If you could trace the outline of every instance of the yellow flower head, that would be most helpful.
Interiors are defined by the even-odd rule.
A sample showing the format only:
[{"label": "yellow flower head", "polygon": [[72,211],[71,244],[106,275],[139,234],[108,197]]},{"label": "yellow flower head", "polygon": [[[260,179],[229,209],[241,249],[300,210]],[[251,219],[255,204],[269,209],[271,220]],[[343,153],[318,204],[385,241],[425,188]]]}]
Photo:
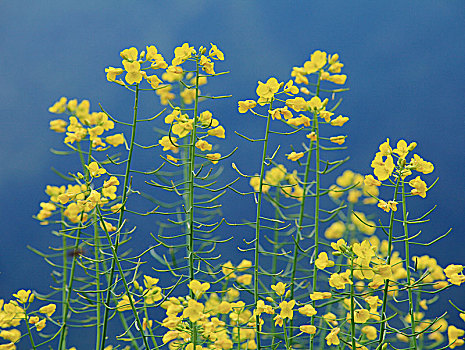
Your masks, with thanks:
[{"label": "yellow flower head", "polygon": [[219,153],[215,153],[211,154],[206,154],[206,158],[210,160],[213,164],[217,164],[220,158],[221,158],[221,154]]},{"label": "yellow flower head", "polygon": [[340,331],[340,328],[338,327],[334,328],[333,328],[330,333],[326,336],[327,345],[339,345],[340,343],[340,339],[339,341],[338,335]]},{"label": "yellow flower head", "polygon": [[188,43],[184,43],[181,47],[176,47],[174,51],[175,57],[172,62],[173,65],[178,65],[182,63],[189,58],[195,53],[195,51],[194,47],[190,47]]},{"label": "yellow flower head", "polygon": [[465,332],[465,331],[456,327],[452,325],[448,327],[448,334],[449,346],[452,350],[453,349],[458,346],[460,346],[464,344],[464,340],[458,338],[464,336]]},{"label": "yellow flower head", "polygon": [[120,134],[117,134],[109,136],[105,138],[105,141],[114,147],[116,147],[119,145],[124,144],[125,141],[124,136],[121,132]]},{"label": "yellow flower head", "polygon": [[56,309],[56,305],[54,304],[49,304],[45,306],[44,306],[39,309],[39,312],[41,313],[48,314],[46,315],[50,316],[54,313]]},{"label": "yellow flower head", "polygon": [[313,316],[318,313],[317,312],[313,306],[309,304],[308,304],[304,306],[299,308],[298,311],[302,314],[309,317]]},{"label": "yellow flower head", "polygon": [[23,290],[19,290],[16,294],[13,294],[13,297],[15,297],[19,303],[24,304],[28,302],[29,300],[31,303],[34,298],[34,295],[32,294],[31,296],[31,290],[26,290],[28,291],[21,289]]},{"label": "yellow flower head", "polygon": [[309,334],[315,334],[316,332],[316,327],[312,325],[301,325],[299,328],[301,332],[303,332]]},{"label": "yellow flower head", "polygon": [[414,155],[410,162],[410,166],[417,171],[422,173],[427,174],[431,173],[434,169],[434,167],[432,163],[425,161],[420,157],[418,155],[414,154]]},{"label": "yellow flower head", "polygon": [[212,145],[207,142],[208,141],[202,140],[198,140],[195,145],[196,147],[202,151],[208,151],[212,150]]},{"label": "yellow flower head", "polygon": [[132,48],[126,49],[120,52],[120,56],[124,59],[122,60],[135,61],[138,59],[138,52],[137,48],[133,47],[130,47]]},{"label": "yellow flower head", "polygon": [[332,126],[343,126],[349,119],[348,117],[344,117],[341,115],[338,116],[338,117],[334,119],[330,122]]},{"label": "yellow flower head", "polygon": [[208,130],[207,134],[213,136],[215,136],[219,138],[225,138],[225,129],[221,126],[219,126],[216,128]]},{"label": "yellow flower head", "polygon": [[250,109],[254,108],[255,107],[257,103],[253,100],[247,100],[243,101],[238,101],[238,109],[239,113],[245,113]]},{"label": "yellow flower head", "polygon": [[185,318],[189,318],[191,322],[195,322],[199,320],[203,314],[204,306],[202,303],[200,303],[193,299],[188,300],[188,306],[187,308],[183,310],[183,314],[182,317]]},{"label": "yellow flower head", "polygon": [[287,155],[287,159],[291,160],[292,161],[296,161],[304,156],[304,153],[302,152],[297,152],[299,153],[293,152],[291,152],[291,153]]},{"label": "yellow flower head", "polygon": [[318,257],[315,261],[315,266],[319,269],[324,269],[327,267],[331,267],[335,265],[334,261],[329,260],[326,252],[322,252],[320,253],[319,253]]},{"label": "yellow flower head", "polygon": [[315,52],[311,54],[311,60],[304,63],[304,69],[306,74],[311,74],[316,72],[322,68],[324,67],[327,62],[327,53],[323,51],[317,50]]},{"label": "yellow flower head", "polygon": [[425,198],[426,197],[427,187],[426,183],[422,180],[421,180],[420,176],[418,176],[414,179],[409,181],[409,185],[412,187],[415,187],[411,190],[411,194],[414,195],[418,195],[423,198]]},{"label": "yellow flower head", "polygon": [[275,285],[271,285],[271,289],[275,291],[278,296],[283,296],[285,293],[286,284],[281,282],[279,282]]},{"label": "yellow flower head", "polygon": [[206,282],[204,283],[202,283],[197,280],[192,280],[189,284],[188,286],[192,291],[193,292],[196,299],[200,298],[210,287],[210,284]]},{"label": "yellow flower head", "polygon": [[288,302],[286,301],[282,301],[279,305],[279,306],[281,310],[280,315],[282,319],[289,318],[289,319],[293,319],[293,307],[295,306],[296,302],[295,300],[292,300]]},{"label": "yellow flower head", "polygon": [[211,48],[209,51],[209,57],[210,57],[217,60],[224,60],[224,56],[223,52],[218,49],[217,46],[212,43],[211,44]]},{"label": "yellow flower head", "polygon": [[258,83],[259,84],[256,90],[257,95],[262,98],[265,99],[271,99],[274,95],[279,89],[280,85],[276,78],[273,77],[268,79],[266,83],[262,83],[260,80]]}]

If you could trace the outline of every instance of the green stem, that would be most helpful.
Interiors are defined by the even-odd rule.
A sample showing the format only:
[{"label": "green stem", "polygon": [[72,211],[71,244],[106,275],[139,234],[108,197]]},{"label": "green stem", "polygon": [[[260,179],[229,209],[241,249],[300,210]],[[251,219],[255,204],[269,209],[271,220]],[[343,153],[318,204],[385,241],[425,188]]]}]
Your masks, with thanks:
[{"label": "green stem", "polygon": [[351,323],[350,328],[351,326],[351,335],[352,349],[357,349],[356,345],[355,336],[355,314],[354,285],[354,274],[353,276],[354,268],[354,258],[352,255],[351,260],[351,276],[350,280],[352,281],[350,288],[350,307]]},{"label": "green stem", "polygon": [[[316,185],[315,204],[314,239],[314,259],[318,258],[319,246],[319,214],[320,192],[320,157],[319,150],[320,152],[319,141],[319,134],[318,117],[316,111],[314,114],[314,129],[317,137],[316,142],[316,152],[315,179]],[[313,269],[313,273],[312,290],[314,294],[317,290],[317,269],[314,265]],[[315,337],[312,337],[310,347],[313,350],[314,341]],[[315,320],[315,316],[311,316],[311,325],[314,325]],[[312,306],[315,307],[315,301],[312,301]]]},{"label": "green stem", "polygon": [[[380,330],[378,344],[379,342],[377,349],[381,349],[382,346],[385,339],[386,331],[386,326],[387,318],[386,314],[388,293],[389,285],[389,280],[385,280],[385,284],[383,292],[383,299],[381,315]],[[391,211],[389,226],[388,235],[388,241],[387,264],[390,265],[391,260],[392,250],[393,242],[392,244],[393,235],[394,215],[394,211]],[[398,177],[396,182],[393,200],[396,201],[397,199],[400,181],[400,177]]]},{"label": "green stem", "polygon": [[[256,309],[259,298],[259,294],[258,289],[259,285],[258,281],[259,251],[260,221],[261,213],[262,196],[262,192],[264,176],[264,170],[266,159],[267,150],[272,108],[273,100],[272,97],[269,108],[266,127],[262,157],[260,174],[260,178],[258,196],[256,215],[255,237],[254,256],[255,261],[254,264],[254,309]],[[260,319],[259,315],[256,315],[256,337],[257,349],[260,350],[261,348],[260,327]]]},{"label": "green stem", "polygon": [[[77,256],[73,255],[73,259],[70,272],[69,281],[66,287],[66,297],[64,305],[63,310],[64,317],[62,327],[62,331],[60,335],[59,345],[58,349],[63,350],[65,345],[65,341],[67,332],[67,324],[69,308],[71,293],[73,289],[74,276],[76,268],[76,264]],[[79,247],[80,238],[82,226],[81,225],[83,215],[81,213],[81,219],[77,231],[76,242],[74,246],[74,251],[76,251]]]},{"label": "green stem", "polygon": [[417,339],[415,335],[415,322],[414,307],[412,291],[410,284],[411,284],[410,262],[408,228],[406,202],[404,181],[402,179],[402,199],[403,221],[402,225],[404,229],[405,253],[406,264],[407,276],[407,284],[409,304],[409,310],[411,322],[412,337],[411,335],[410,340],[410,346],[413,345],[415,350],[417,349]]},{"label": "green stem", "polygon": [[97,292],[96,295],[96,339],[96,344],[95,349],[98,350],[99,348],[101,333],[100,325],[101,323],[101,304],[102,304],[100,288],[100,271],[99,254],[100,244],[98,223],[97,215],[95,210],[93,214],[94,220],[94,248],[95,270],[95,283]]},{"label": "green stem", "polygon": [[25,307],[25,322],[27,327],[28,335],[31,345],[34,350],[36,350],[36,346],[34,342],[32,334],[28,320],[28,316]]},{"label": "green stem", "polygon": [[[136,127],[137,122],[138,102],[139,86],[137,83],[136,86],[134,104],[134,110],[130,145],[127,162],[126,163],[126,169],[124,179],[124,184],[119,218],[118,222],[116,240],[114,246],[114,253],[117,254],[119,243],[121,227],[123,221],[123,217],[125,209],[125,205],[127,197],[129,180],[131,162],[135,139]],[[110,301],[114,288],[112,285],[116,266],[116,259],[113,258],[107,283],[108,287],[105,303],[106,306],[104,314],[101,345],[100,349],[104,350],[110,310],[109,307]]]}]

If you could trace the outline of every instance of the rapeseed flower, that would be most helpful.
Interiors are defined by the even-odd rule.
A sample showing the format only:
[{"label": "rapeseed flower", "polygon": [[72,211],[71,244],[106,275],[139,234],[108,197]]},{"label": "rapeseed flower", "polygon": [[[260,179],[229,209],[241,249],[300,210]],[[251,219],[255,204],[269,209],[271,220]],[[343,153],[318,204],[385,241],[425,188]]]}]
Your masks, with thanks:
[{"label": "rapeseed flower", "polygon": [[318,257],[315,261],[315,266],[319,269],[324,269],[327,267],[331,267],[335,265],[334,261],[329,260],[326,252],[322,252],[320,253],[319,253]]},{"label": "rapeseed flower", "polygon": [[248,110],[253,108],[256,107],[256,101],[252,100],[247,100],[243,101],[238,101],[238,109],[239,113],[246,113]]},{"label": "rapeseed flower", "polygon": [[422,180],[421,180],[420,176],[417,176],[416,178],[409,181],[409,185],[414,188],[411,190],[411,194],[414,195],[418,195],[423,198],[425,198],[426,197],[427,187],[426,183]]},{"label": "rapeseed flower", "polygon": [[340,328],[338,327],[334,328],[333,328],[329,334],[325,337],[328,346],[329,345],[339,345],[340,343],[340,339],[339,341],[338,335],[340,331]]},{"label": "rapeseed flower", "polygon": [[259,84],[256,90],[257,95],[261,98],[267,100],[273,98],[275,93],[279,90],[280,84],[277,80],[276,78],[272,77],[268,79],[266,83],[262,83],[260,80],[258,83]]}]

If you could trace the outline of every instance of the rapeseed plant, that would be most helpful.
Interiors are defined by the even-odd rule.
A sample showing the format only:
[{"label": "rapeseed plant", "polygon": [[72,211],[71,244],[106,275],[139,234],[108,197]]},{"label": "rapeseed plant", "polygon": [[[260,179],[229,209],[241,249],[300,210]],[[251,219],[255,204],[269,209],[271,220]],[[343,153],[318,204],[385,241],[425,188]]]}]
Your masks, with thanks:
[{"label": "rapeseed plant", "polygon": [[[419,196],[423,201],[436,182],[423,177],[434,171],[434,164],[413,153],[418,143],[399,140],[393,149],[389,139],[382,143],[371,164],[373,174],[363,175],[347,169],[333,181],[329,179],[349,158],[334,160],[333,154],[343,149],[348,136],[339,131],[351,118],[336,112],[342,102],[334,97],[348,89],[333,86],[346,84],[339,55],[316,50],[302,66],[293,67],[289,78],[281,82],[276,76],[257,83],[256,97],[238,102],[238,114],[251,114],[263,121],[263,134],[254,137],[236,129],[235,134],[260,147],[261,160],[253,176],[242,171],[241,159],[231,164],[234,149],[219,154],[217,141],[232,135],[221,123],[211,105],[204,109],[202,103],[232,96],[201,93],[208,81],[228,72],[215,72],[226,56],[215,44],[197,49],[186,42],[175,49],[170,65],[153,44],[141,51],[134,46],[120,51],[121,67],[105,67],[107,80],[128,90],[134,97],[132,120],[121,120],[99,104],[99,111],[91,111],[90,101],[62,97],[49,108],[49,112],[63,117],[49,121],[51,130],[65,135],[63,142],[68,150],[53,150],[56,155],[76,155],[80,171],[54,171],[66,182],[45,187],[46,198],[35,218],[43,225],[50,225],[62,244],[48,254],[31,248],[53,267],[54,286],[48,295],[20,289],[7,304],[0,299],[0,337],[6,340],[0,349],[15,349],[28,341],[31,348],[69,349],[69,334],[87,326],[95,330],[95,349],[291,349],[427,349],[454,348],[464,344],[464,330],[448,323],[447,314],[429,315],[429,305],[437,301],[439,292],[465,283],[462,264],[453,264],[444,268],[430,255],[411,256],[411,245],[429,246],[448,235],[451,230],[427,243],[418,241],[421,231],[412,235],[412,226],[427,222],[432,210],[416,218],[409,217],[409,208]],[[227,190],[254,200],[256,217],[250,222],[222,217],[220,201]],[[245,254],[236,261],[224,261],[217,246],[233,239],[219,234],[225,225],[250,229],[251,235],[238,249]],[[130,248],[130,240],[136,230],[128,216],[149,218],[157,229],[151,246]],[[143,170],[134,168],[135,148],[145,150],[158,147],[160,160],[154,169]],[[157,117],[164,120],[154,128],[159,137],[150,145],[144,145],[135,137],[141,124],[157,122]],[[148,117],[139,117],[139,104],[144,95],[151,94],[160,98],[161,110]],[[222,165],[229,163],[239,177],[222,183]],[[151,204],[146,212],[135,211],[132,199],[143,197]],[[134,186],[133,177],[144,177],[145,188]],[[252,190],[240,192],[240,178],[244,178]],[[270,152],[274,139],[295,141],[284,143]],[[465,322],[465,310],[451,304]],[[109,329],[122,329],[122,333],[114,337]],[[115,148],[121,153],[109,155]]]}]

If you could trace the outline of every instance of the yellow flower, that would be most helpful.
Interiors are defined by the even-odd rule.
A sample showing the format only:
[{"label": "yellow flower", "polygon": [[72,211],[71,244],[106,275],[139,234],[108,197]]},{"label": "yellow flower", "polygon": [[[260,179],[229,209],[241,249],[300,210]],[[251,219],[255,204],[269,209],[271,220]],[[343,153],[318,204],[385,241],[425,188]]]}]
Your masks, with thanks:
[{"label": "yellow flower", "polygon": [[243,101],[238,101],[238,109],[239,113],[245,113],[250,109],[254,108],[255,107],[257,103],[253,100],[247,100]]},{"label": "yellow flower", "polygon": [[452,325],[448,327],[448,333],[449,347],[452,349],[458,346],[460,346],[464,344],[464,340],[463,339],[459,339],[459,337],[462,337],[465,333],[465,331],[456,327]]},{"label": "yellow flower", "polygon": [[339,135],[341,136],[330,137],[330,141],[332,142],[340,145],[344,143],[347,136]]},{"label": "yellow flower", "polygon": [[109,136],[105,138],[105,141],[115,147],[116,147],[119,145],[124,144],[125,141],[124,136],[121,132],[120,134],[117,134]]},{"label": "yellow flower", "polygon": [[345,84],[347,77],[347,76],[343,74],[339,75],[337,74],[331,75],[327,72],[322,72],[321,76],[321,80],[325,80],[330,81],[336,84],[342,85]]},{"label": "yellow flower", "polygon": [[324,108],[326,101],[326,100],[322,102],[320,98],[317,96],[315,96],[311,98],[311,99],[308,103],[308,107],[313,111],[317,111],[317,112]]},{"label": "yellow flower", "polygon": [[212,145],[210,144],[206,141],[202,140],[198,140],[195,145],[196,147],[202,151],[208,151],[212,150]]},{"label": "yellow flower", "polygon": [[152,276],[144,275],[144,283],[145,287],[149,289],[156,285],[159,281],[159,279],[151,277]]},{"label": "yellow flower", "polygon": [[[125,294],[122,298],[117,304],[116,309],[117,307],[118,311],[126,311],[131,310],[131,306],[130,301],[128,295]],[[131,300],[134,304],[134,300],[132,296],[131,295]]]},{"label": "yellow flower", "polygon": [[105,71],[107,80],[111,82],[115,82],[116,80],[116,76],[121,74],[125,71],[121,68],[116,68],[109,66],[111,67],[105,68]]},{"label": "yellow flower", "polygon": [[64,113],[66,109],[67,98],[65,97],[61,97],[60,100],[59,100],[52,105],[48,110],[50,113],[59,114]]},{"label": "yellow flower", "polygon": [[285,102],[287,107],[291,108],[295,111],[297,112],[301,111],[305,111],[309,108],[308,107],[307,103],[304,98],[300,97],[297,97],[293,99],[287,99]]},{"label": "yellow flower", "polygon": [[395,211],[397,211],[397,205],[398,203],[394,201],[390,201],[386,202],[385,201],[380,199],[377,206],[385,211],[385,212],[389,212],[390,210]]},{"label": "yellow flower", "polygon": [[293,307],[295,306],[296,302],[295,300],[292,300],[288,302],[286,301],[282,301],[279,305],[279,306],[281,309],[280,315],[282,319],[289,318],[289,319],[293,319]]},{"label": "yellow flower", "polygon": [[298,87],[293,85],[293,81],[291,80],[289,80],[285,85],[283,89],[284,92],[289,95],[294,95],[298,93],[299,92],[299,88]]},{"label": "yellow flower", "polygon": [[365,186],[381,186],[381,182],[377,180],[371,175],[366,175],[364,181]]},{"label": "yellow flower", "polygon": [[199,63],[202,67],[203,70],[208,74],[215,74],[214,68],[214,64],[210,59],[203,55],[202,55],[200,60]]},{"label": "yellow flower", "polygon": [[342,237],[346,229],[345,225],[342,221],[338,221],[336,222],[335,222],[329,227],[325,230],[324,235],[327,239],[338,239]]},{"label": "yellow flower", "polygon": [[414,157],[411,159],[410,164],[416,171],[421,172],[425,174],[427,174],[431,173],[434,169],[434,167],[432,163],[425,161],[420,157],[414,153]]},{"label": "yellow flower", "polygon": [[377,337],[377,329],[373,326],[365,326],[361,329],[362,333],[363,333],[366,335],[367,339],[372,340],[376,339]]},{"label": "yellow flower", "polygon": [[286,284],[281,282],[279,282],[275,285],[271,285],[271,289],[275,291],[278,296],[280,296],[284,295],[286,286]]},{"label": "yellow flower", "polygon": [[19,330],[15,329],[10,329],[12,330],[4,330],[0,332],[0,337],[1,337],[14,343],[18,341],[21,337],[21,333]]},{"label": "yellow flower", "polygon": [[91,176],[95,178],[101,176],[101,175],[106,173],[106,171],[104,168],[100,168],[97,162],[92,162],[88,165],[86,165],[86,167],[88,170]]},{"label": "yellow flower", "polygon": [[324,269],[327,267],[331,267],[335,265],[334,261],[329,260],[326,252],[322,252],[320,253],[319,253],[318,257],[315,261],[315,266],[319,269]]},{"label": "yellow flower", "polygon": [[132,47],[128,49],[124,49],[124,50],[120,52],[120,56],[125,60],[132,61],[136,61],[138,58],[138,52],[137,48],[133,47]]},{"label": "yellow flower", "polygon": [[311,294],[310,295],[311,300],[315,300],[313,301],[327,299],[331,298],[332,294],[329,292],[315,292]]},{"label": "yellow flower", "polygon": [[444,272],[448,278],[452,277],[452,275],[461,273],[462,272],[464,267],[462,265],[458,265],[453,264],[449,265],[444,269]]},{"label": "yellow flower", "polygon": [[56,132],[61,133],[65,132],[66,130],[67,122],[61,119],[57,119],[55,120],[51,120],[50,123],[50,129]]},{"label": "yellow flower", "polygon": [[422,180],[421,180],[420,176],[418,176],[414,179],[409,181],[409,185],[412,187],[414,187],[415,188],[411,190],[411,194],[414,195],[418,195],[423,198],[427,197],[426,196],[427,188],[426,183]]},{"label": "yellow flower", "polygon": [[356,309],[358,310],[354,310],[354,319],[355,323],[363,323],[367,322],[370,317],[370,314],[368,310],[364,309]]},{"label": "yellow flower", "polygon": [[195,322],[199,320],[203,314],[204,306],[202,303],[200,303],[193,299],[188,300],[188,308],[184,309],[182,317],[185,318],[189,318],[191,322]]},{"label": "yellow flower", "polygon": [[206,282],[204,283],[202,283],[197,280],[192,280],[188,285],[188,286],[192,291],[194,294],[195,298],[199,298],[210,288],[210,284]]},{"label": "yellow flower", "polygon": [[341,273],[332,273],[329,279],[329,285],[334,288],[339,289],[344,289],[346,284],[353,284],[353,283],[350,279],[350,270],[345,271],[347,272]]},{"label": "yellow flower", "polygon": [[306,306],[301,307],[297,310],[302,314],[309,317],[313,316],[318,313],[317,312],[313,306],[309,304],[304,305]]},{"label": "yellow flower", "polygon": [[244,274],[246,275],[242,275],[238,277],[237,278],[237,282],[246,285],[250,285],[252,281],[252,277],[254,277],[250,274]]},{"label": "yellow flower", "polygon": [[375,222],[372,221],[367,219],[364,213],[356,211],[351,214],[351,219],[354,224],[358,230],[368,235],[371,235],[376,231]]},{"label": "yellow flower", "polygon": [[296,161],[304,156],[304,153],[302,152],[297,153],[295,152],[291,152],[291,153],[287,155],[287,159],[292,161]]},{"label": "yellow flower", "polygon": [[316,327],[312,325],[301,325],[299,328],[301,332],[303,332],[309,334],[315,334],[316,332]]},{"label": "yellow flower", "polygon": [[288,110],[287,106],[286,106],[282,108],[273,109],[275,110],[271,111],[271,115],[273,119],[281,120],[281,116],[282,116],[287,120],[293,117],[292,112]]},{"label": "yellow flower", "polygon": [[334,119],[330,122],[332,126],[343,126],[349,119],[348,117],[344,117],[341,115],[338,116],[338,117]]},{"label": "yellow flower", "polygon": [[216,127],[218,128],[208,130],[207,134],[213,136],[215,136],[219,138],[225,138],[225,129],[221,126]]},{"label": "yellow flower", "polygon": [[237,267],[237,271],[244,271],[252,267],[252,262],[249,260],[243,259],[239,265]]},{"label": "yellow flower", "polygon": [[169,136],[163,136],[159,141],[159,143],[162,147],[163,145],[163,151],[171,150],[172,151],[175,153],[177,153],[179,148],[178,147],[176,143],[177,142],[177,138],[173,137],[170,138]]},{"label": "yellow flower", "polygon": [[217,164],[219,159],[221,158],[221,154],[219,153],[215,153],[211,154],[206,154],[206,158],[210,160],[213,164]]},{"label": "yellow flower", "polygon": [[56,309],[56,305],[54,304],[49,304],[45,306],[44,306],[39,309],[39,312],[41,313],[48,314],[46,315],[50,316],[54,313]]},{"label": "yellow flower", "polygon": [[217,60],[224,60],[224,56],[223,52],[218,49],[217,46],[212,43],[211,44],[211,48],[209,51],[209,57],[210,57]]},{"label": "yellow flower", "polygon": [[326,336],[327,345],[339,345],[340,343],[340,341],[338,337],[338,333],[340,332],[340,328],[338,327],[334,328],[333,328],[330,333]]},{"label": "yellow flower", "polygon": [[311,74],[316,72],[322,68],[324,67],[327,62],[327,53],[319,50],[316,50],[315,52],[311,54],[311,60],[304,63],[304,69],[306,74]]},{"label": "yellow flower", "polygon": [[414,148],[413,144],[417,145],[414,142],[409,145],[408,146],[405,140],[399,140],[397,143],[397,148],[396,148],[391,152],[398,154],[400,158],[405,158],[405,157],[409,152],[411,150]]},{"label": "yellow flower", "polygon": [[156,88],[162,83],[163,83],[162,80],[159,79],[157,75],[153,75],[149,76],[146,76],[146,79],[152,87],[153,88],[155,89]]},{"label": "yellow flower", "polygon": [[46,320],[45,318],[36,323],[36,327],[37,331],[40,331],[45,328],[46,324]]},{"label": "yellow flower", "polygon": [[311,141],[315,141],[317,140],[317,136],[315,132],[312,132],[308,134],[305,136],[311,140]]},{"label": "yellow flower", "polygon": [[140,69],[140,63],[137,61],[133,62],[125,61],[127,60],[123,61],[123,65],[127,73],[125,77],[125,79],[128,84],[138,83],[142,82],[143,74]]},{"label": "yellow flower", "polygon": [[194,47],[190,47],[188,43],[184,43],[181,47],[176,47],[174,51],[175,57],[172,62],[173,65],[178,65],[182,63],[186,60],[191,57],[193,53],[195,53]]},{"label": "yellow flower", "polygon": [[232,278],[236,278],[237,277],[234,272],[234,267],[230,260],[228,262],[222,265],[222,272],[225,276],[226,279]]},{"label": "yellow flower", "polygon": [[31,290],[26,291],[22,289],[23,290],[19,290],[16,294],[13,294],[13,297],[15,297],[19,303],[24,304],[28,302],[30,295],[31,297],[30,303],[34,299],[34,295],[32,294],[31,296]]},{"label": "yellow flower", "polygon": [[273,77],[268,79],[266,83],[258,82],[259,86],[257,87],[256,92],[258,96],[264,99],[271,99],[274,95],[279,89],[280,85],[276,78]]}]

